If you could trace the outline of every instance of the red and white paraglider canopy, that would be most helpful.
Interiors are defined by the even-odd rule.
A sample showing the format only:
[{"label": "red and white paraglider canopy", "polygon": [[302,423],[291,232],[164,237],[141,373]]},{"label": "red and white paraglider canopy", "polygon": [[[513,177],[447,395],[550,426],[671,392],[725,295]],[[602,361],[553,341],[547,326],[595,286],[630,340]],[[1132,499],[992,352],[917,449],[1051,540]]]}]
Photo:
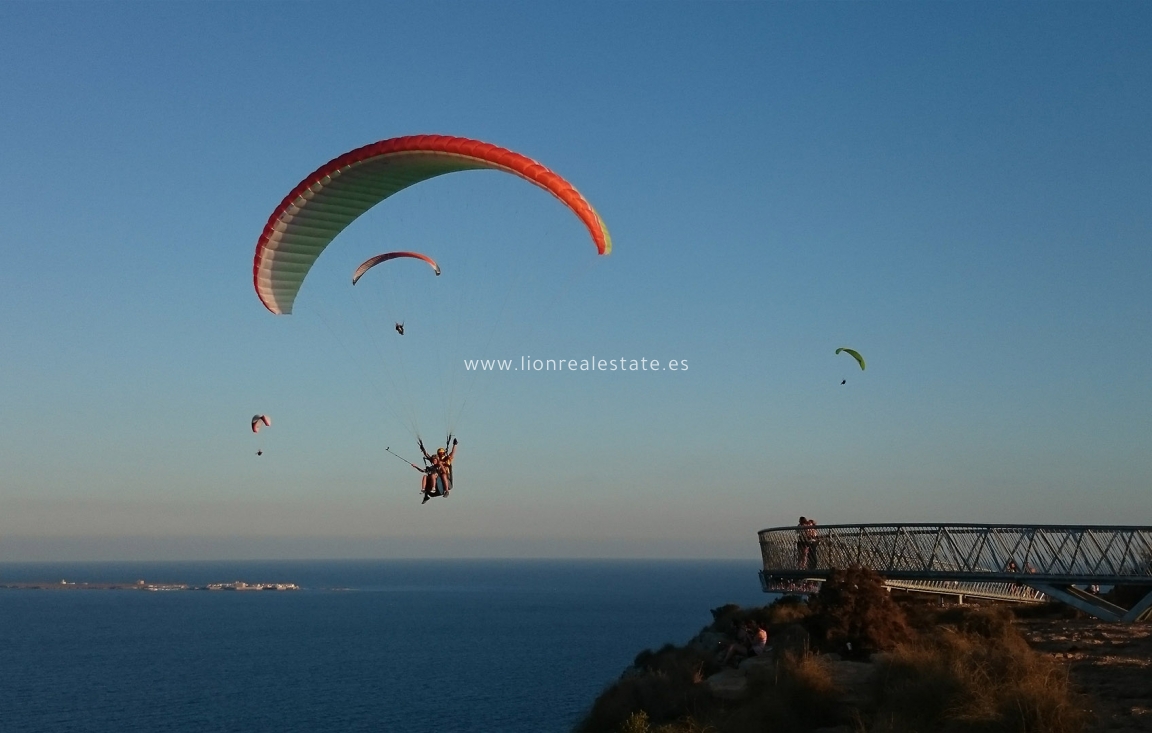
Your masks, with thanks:
[{"label": "red and white paraglider canopy", "polygon": [[563,178],[530,158],[491,144],[465,138],[436,135],[418,135],[388,139],[348,152],[325,164],[299,183],[272,213],[258,241],[253,262],[254,287],[261,301],[273,314],[289,314],[304,279],[318,256],[348,225],[379,202],[408,187],[440,175],[467,170],[500,170],[517,176],[553,194],[578,216],[587,228],[600,255],[611,252],[611,238],[601,218],[582,195]]}]

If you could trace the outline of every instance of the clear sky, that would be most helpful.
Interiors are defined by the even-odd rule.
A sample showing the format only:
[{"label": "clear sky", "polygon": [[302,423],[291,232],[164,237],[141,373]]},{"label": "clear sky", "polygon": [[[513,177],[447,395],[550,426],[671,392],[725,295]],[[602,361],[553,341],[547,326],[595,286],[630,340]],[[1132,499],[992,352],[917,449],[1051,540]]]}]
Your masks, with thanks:
[{"label": "clear sky", "polygon": [[[0,2],[0,355],[0,559],[446,556],[756,557],[755,530],[810,516],[822,523],[909,521],[1152,524],[1152,43],[1152,8],[1146,3],[58,3]],[[416,473],[382,449],[414,454],[410,432],[382,403],[389,388],[346,320],[347,275],[363,257],[391,248],[437,250],[448,282],[514,261],[462,308],[469,318],[500,312],[498,354],[686,359],[688,372],[497,374],[483,381],[460,424],[459,484],[452,497],[420,507]],[[499,173],[464,173],[416,186],[361,218],[319,260],[291,317],[271,316],[253,294],[250,258],[273,207],[306,174],[349,148],[417,132],[490,140],[538,159],[574,183],[603,215],[616,251],[599,262],[579,221],[544,192]],[[247,421],[257,411],[274,416],[259,458]],[[867,372],[832,352],[843,345],[864,353]]]}]

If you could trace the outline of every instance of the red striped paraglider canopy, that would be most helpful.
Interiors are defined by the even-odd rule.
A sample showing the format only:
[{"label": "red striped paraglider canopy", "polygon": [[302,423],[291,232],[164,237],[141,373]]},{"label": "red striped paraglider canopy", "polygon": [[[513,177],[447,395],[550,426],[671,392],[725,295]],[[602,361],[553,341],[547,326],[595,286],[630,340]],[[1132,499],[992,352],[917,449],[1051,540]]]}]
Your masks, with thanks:
[{"label": "red striped paraglider canopy", "polygon": [[587,228],[599,254],[606,255],[612,250],[611,238],[601,218],[582,195],[562,177],[530,158],[491,144],[465,138],[436,135],[418,135],[388,139],[350,151],[325,164],[301,181],[272,212],[257,242],[253,265],[254,287],[262,303],[274,314],[289,314],[304,279],[323,250],[355,219],[388,197],[408,187],[444,174],[468,170],[498,170],[513,174],[551,193],[569,208]]}]

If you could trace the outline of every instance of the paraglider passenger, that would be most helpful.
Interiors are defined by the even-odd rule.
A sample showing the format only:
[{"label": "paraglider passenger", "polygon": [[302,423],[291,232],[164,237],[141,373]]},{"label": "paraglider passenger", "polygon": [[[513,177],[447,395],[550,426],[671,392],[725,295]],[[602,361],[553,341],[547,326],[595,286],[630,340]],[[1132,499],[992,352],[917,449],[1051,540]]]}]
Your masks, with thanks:
[{"label": "paraglider passenger", "polygon": [[422,470],[424,474],[421,480],[421,492],[424,496],[422,504],[427,502],[430,498],[441,495],[436,486],[437,471],[433,465],[428,465]]},{"label": "paraglider passenger", "polygon": [[404,323],[395,323],[395,329],[399,335],[404,336]]},{"label": "paraglider passenger", "polygon": [[423,473],[421,484],[420,491],[424,496],[422,504],[427,502],[430,498],[441,495],[437,490],[436,483],[437,470],[425,448],[421,440],[418,439],[418,445],[422,453],[425,464],[424,468],[411,464],[413,468]]}]

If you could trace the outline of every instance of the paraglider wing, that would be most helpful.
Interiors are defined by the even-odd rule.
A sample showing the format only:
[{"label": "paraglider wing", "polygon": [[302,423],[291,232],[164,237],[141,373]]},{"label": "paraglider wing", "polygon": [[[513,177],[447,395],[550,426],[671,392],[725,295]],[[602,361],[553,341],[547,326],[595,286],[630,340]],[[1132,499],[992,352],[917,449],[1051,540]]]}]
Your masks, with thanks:
[{"label": "paraglider wing", "polygon": [[379,264],[386,261],[398,258],[413,258],[421,260],[429,264],[433,269],[437,277],[441,275],[441,271],[437,263],[429,257],[419,253],[403,251],[397,251],[378,255],[368,259],[357,268],[353,275],[352,282],[353,285],[370,269]]},{"label": "paraglider wing", "polygon": [[856,351],[846,347],[841,347],[836,350],[835,354],[839,355],[842,351],[852,356],[858,363],[862,371],[865,370],[865,359]]},{"label": "paraglider wing", "polygon": [[269,416],[259,414],[253,416],[251,423],[251,428],[253,433],[258,433],[261,425],[268,426],[272,425]]},{"label": "paraglider wing", "polygon": [[298,184],[272,213],[258,241],[253,264],[254,287],[261,301],[273,314],[289,314],[305,276],[322,251],[351,222],[384,199],[412,185],[446,173],[481,169],[500,170],[516,175],[550,192],[572,210],[586,226],[600,255],[611,252],[611,240],[603,221],[581,194],[563,178],[529,158],[491,144],[464,138],[434,135],[420,135],[388,139],[349,152],[325,164]]}]

